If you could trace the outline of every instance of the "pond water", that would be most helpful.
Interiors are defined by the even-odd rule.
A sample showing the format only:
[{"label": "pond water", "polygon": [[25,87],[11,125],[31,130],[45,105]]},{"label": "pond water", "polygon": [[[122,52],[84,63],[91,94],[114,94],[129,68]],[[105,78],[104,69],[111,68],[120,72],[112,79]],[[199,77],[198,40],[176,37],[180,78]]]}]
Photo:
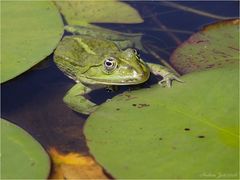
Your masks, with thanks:
[{"label": "pond water", "polygon": [[[11,121],[23,128],[33,136],[46,148],[54,146],[61,150],[66,152],[71,151],[76,151],[84,153],[88,153],[82,129],[87,116],[75,112],[70,109],[62,102],[62,98],[65,94],[75,83],[63,74],[55,65],[52,60],[54,56],[50,55],[48,58],[27,72],[16,78],[1,85],[1,109],[2,117]],[[147,45],[163,58],[167,60],[172,52],[177,47],[179,43],[185,41],[192,33],[196,32],[204,25],[217,21],[217,19],[205,14],[210,13],[224,17],[238,17],[239,3],[236,1],[225,2],[219,1],[206,2],[176,2],[179,4],[206,12],[199,14],[195,12],[191,12],[171,7],[167,4],[160,2],[127,2],[139,11],[144,20],[144,23],[131,25],[121,24],[100,24],[102,26],[121,31],[128,32],[143,33],[143,44]],[[89,95],[91,100],[99,104],[124,91],[129,90],[129,87],[121,87],[118,92],[108,92],[104,89],[95,91]],[[147,61],[159,63],[159,60],[148,54],[141,52],[141,57]],[[151,77],[149,81],[140,88],[147,88],[152,84],[157,82],[156,77]]]}]

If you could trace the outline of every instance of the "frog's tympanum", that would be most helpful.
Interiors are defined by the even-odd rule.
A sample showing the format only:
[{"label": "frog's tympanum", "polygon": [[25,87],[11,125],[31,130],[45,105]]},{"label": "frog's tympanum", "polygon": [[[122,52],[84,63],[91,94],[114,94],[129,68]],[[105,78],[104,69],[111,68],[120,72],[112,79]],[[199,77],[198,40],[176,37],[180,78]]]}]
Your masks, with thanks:
[{"label": "frog's tympanum", "polygon": [[89,114],[97,108],[97,105],[83,96],[93,90],[92,85],[101,85],[105,86],[118,85],[133,85],[142,83],[148,80],[151,71],[154,75],[159,75],[164,78],[158,84],[166,84],[169,88],[171,85],[172,80],[182,81],[178,78],[166,68],[160,65],[151,63],[147,63],[142,60],[136,50],[129,48],[125,50],[120,50],[115,43],[109,40],[102,39],[79,35],[74,35],[72,36],[65,36],[57,48],[54,54],[54,60],[58,67],[69,77],[77,83],[74,87],[69,90],[64,98],[64,102],[72,109],[83,114]]}]

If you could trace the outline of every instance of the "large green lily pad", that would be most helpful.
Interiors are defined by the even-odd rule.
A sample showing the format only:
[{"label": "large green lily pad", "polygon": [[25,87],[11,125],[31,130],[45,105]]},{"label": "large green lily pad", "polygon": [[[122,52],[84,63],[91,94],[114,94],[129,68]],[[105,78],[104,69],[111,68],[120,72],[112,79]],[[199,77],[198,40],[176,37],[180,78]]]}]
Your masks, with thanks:
[{"label": "large green lily pad", "polygon": [[38,142],[32,138],[29,134],[22,129],[15,125],[5,120],[1,119],[1,178],[4,179],[46,179],[48,175],[50,168],[50,162],[47,154]]},{"label": "large green lily pad", "polygon": [[136,10],[129,5],[123,2],[116,1],[112,1],[108,0],[109,1],[55,1],[56,6],[57,6],[60,11],[64,16],[68,24],[73,25],[88,25],[91,23],[139,23],[143,22],[143,20]]},{"label": "large green lily pad", "polygon": [[232,20],[228,20],[222,21],[206,26],[200,31],[194,34],[186,41],[177,48],[171,56],[170,61],[175,69],[179,71],[180,73],[184,74],[200,70],[211,68],[223,67],[227,64],[238,64],[239,62],[240,51],[239,46],[239,29],[240,19],[234,19]]},{"label": "large green lily pad", "polygon": [[119,179],[124,178],[129,178],[133,179],[137,178],[178,179],[197,179],[222,178],[226,179],[239,178],[239,93],[239,78],[238,74],[239,68],[237,65],[222,68],[188,74],[182,77],[185,83],[180,83],[174,82],[173,88],[162,88],[158,85],[149,89],[139,90],[122,94],[113,98],[112,101],[105,103],[94,113],[88,118],[84,130],[88,146],[91,152],[99,163],[114,177]]},{"label": "large green lily pad", "polygon": [[2,18],[1,25],[1,52],[2,56],[1,61],[1,82],[4,82],[17,76],[30,68],[42,60],[52,52],[61,38],[63,31],[63,25],[60,14],[57,9],[52,2],[44,1],[31,2],[25,1],[4,1],[0,3],[2,4],[1,13]]}]

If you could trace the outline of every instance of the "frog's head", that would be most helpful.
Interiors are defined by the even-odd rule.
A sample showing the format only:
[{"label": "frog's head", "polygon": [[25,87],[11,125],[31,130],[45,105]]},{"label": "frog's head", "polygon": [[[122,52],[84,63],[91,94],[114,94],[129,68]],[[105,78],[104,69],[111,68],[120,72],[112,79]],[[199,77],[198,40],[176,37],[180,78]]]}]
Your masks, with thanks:
[{"label": "frog's head", "polygon": [[144,82],[149,78],[150,72],[148,67],[144,61],[140,58],[138,52],[134,49],[130,49],[130,48],[123,51],[119,51],[115,52],[114,53],[103,57],[101,63],[98,67],[94,67],[90,68],[88,72],[85,75],[94,83],[102,84],[117,85],[124,85],[139,84]]}]

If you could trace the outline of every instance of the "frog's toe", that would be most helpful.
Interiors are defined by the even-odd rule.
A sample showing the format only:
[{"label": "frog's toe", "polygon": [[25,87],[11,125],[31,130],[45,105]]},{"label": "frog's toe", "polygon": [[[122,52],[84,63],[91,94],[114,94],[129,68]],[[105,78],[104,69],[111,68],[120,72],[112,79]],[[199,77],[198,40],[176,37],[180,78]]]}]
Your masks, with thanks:
[{"label": "frog's toe", "polygon": [[175,80],[179,82],[183,83],[185,82],[178,77],[174,75],[173,81],[174,80]]},{"label": "frog's toe", "polygon": [[185,81],[183,81],[179,78],[173,74],[169,73],[171,74],[166,74],[168,75],[164,76],[162,80],[157,83],[164,87],[166,86],[166,87],[170,88],[172,85],[172,81],[175,80],[182,83]]},{"label": "frog's toe", "polygon": [[157,83],[163,87],[171,87],[171,80],[166,78],[163,79]]}]

